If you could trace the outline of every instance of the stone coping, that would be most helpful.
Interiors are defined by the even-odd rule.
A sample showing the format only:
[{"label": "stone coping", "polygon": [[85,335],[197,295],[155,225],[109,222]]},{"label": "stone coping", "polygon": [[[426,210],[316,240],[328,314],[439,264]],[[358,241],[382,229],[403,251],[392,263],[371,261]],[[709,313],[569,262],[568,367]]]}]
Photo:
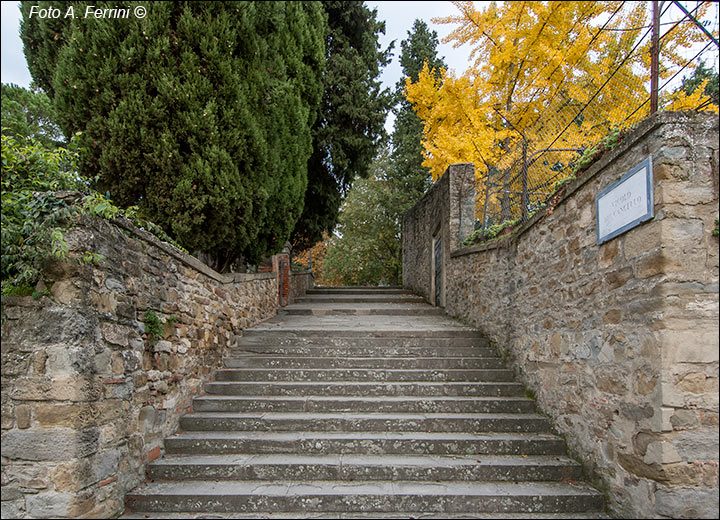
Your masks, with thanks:
[{"label": "stone coping", "polygon": [[[606,152],[590,166],[578,176],[576,180],[567,184],[563,195],[559,197],[556,207],[563,203],[584,185],[612,163],[631,149],[637,141],[663,124],[679,124],[686,123],[688,119],[696,119],[698,115],[692,111],[690,118],[686,112],[658,112],[640,122],[637,127],[627,134],[615,148]],[[451,258],[459,257],[480,252],[508,247],[538,221],[546,215],[549,208],[545,208],[538,212],[509,236],[492,242],[480,244],[473,246],[458,248],[450,252]]]},{"label": "stone coping", "polygon": [[160,249],[182,263],[209,277],[223,284],[243,282],[248,282],[258,280],[275,279],[277,274],[273,272],[265,273],[235,273],[221,274],[200,261],[196,258],[188,254],[161,240],[149,232],[139,229],[128,219],[123,217],[117,218],[110,223],[128,231],[141,240]]}]

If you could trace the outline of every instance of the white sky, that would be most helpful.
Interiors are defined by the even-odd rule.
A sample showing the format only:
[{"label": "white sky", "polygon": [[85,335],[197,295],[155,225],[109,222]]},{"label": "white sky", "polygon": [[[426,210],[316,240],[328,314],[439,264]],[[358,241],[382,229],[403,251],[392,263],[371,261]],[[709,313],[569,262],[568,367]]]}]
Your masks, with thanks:
[{"label": "white sky", "polygon": [[[395,39],[395,47],[393,53],[393,60],[385,69],[381,77],[384,87],[393,88],[401,76],[401,68],[399,62],[400,42],[407,37],[415,19],[423,19],[431,29],[437,31],[440,40],[452,30],[450,26],[431,23],[431,17],[446,16],[457,13],[457,9],[448,1],[423,1],[419,2],[383,1],[368,1],[366,3],[370,9],[378,9],[378,19],[386,21],[386,33],[380,37],[381,48],[385,48]],[[12,83],[28,88],[32,79],[28,71],[19,34],[20,13],[18,1],[1,1],[2,12],[1,75],[1,83]],[[465,70],[470,48],[464,47],[453,49],[451,44],[440,43],[439,54],[444,57],[449,67],[459,72]],[[394,118],[391,113],[385,127],[391,133]]]},{"label": "white sky", "polygon": [[[386,33],[380,37],[381,48],[386,48],[394,40],[393,60],[384,70],[381,76],[383,86],[392,89],[401,76],[401,68],[399,62],[400,42],[407,37],[415,19],[423,19],[431,29],[437,31],[440,42],[437,53],[444,58],[449,68],[461,74],[468,66],[470,48],[464,45],[456,49],[449,43],[442,43],[442,39],[452,30],[454,26],[432,23],[431,18],[457,14],[457,9],[448,1],[366,1],[367,7],[378,10],[378,18],[386,22]],[[2,1],[1,82],[6,83],[14,83],[24,87],[29,87],[31,80],[26,64],[19,35],[19,24],[20,20],[19,1]],[[716,3],[710,16],[714,23],[709,29],[714,30],[717,26],[718,8]],[[386,128],[389,134],[393,128],[394,116],[390,114],[386,123]],[[708,61],[717,65],[717,51],[714,47]],[[682,15],[670,13],[669,20],[682,18]],[[687,6],[694,2],[683,2]],[[486,2],[474,2],[479,5]]]}]

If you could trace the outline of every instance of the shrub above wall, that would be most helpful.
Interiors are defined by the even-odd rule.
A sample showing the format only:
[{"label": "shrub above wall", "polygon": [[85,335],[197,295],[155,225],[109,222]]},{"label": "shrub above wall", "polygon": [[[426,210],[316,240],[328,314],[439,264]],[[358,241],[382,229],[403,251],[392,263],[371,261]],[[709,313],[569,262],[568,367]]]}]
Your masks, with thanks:
[{"label": "shrub above wall", "polygon": [[276,314],[278,306],[277,273],[220,275],[197,260],[122,219],[112,223],[96,217],[84,217],[76,227],[65,233],[70,255],[90,251],[101,259],[95,264],[52,263],[43,274],[50,294],[36,300],[31,297],[7,297],[3,304],[2,341],[2,429],[3,517],[27,518],[74,517],[110,517],[122,513],[124,493],[145,480],[145,464],[162,455],[164,438],[177,430],[179,419],[190,407],[191,400],[243,330]]}]

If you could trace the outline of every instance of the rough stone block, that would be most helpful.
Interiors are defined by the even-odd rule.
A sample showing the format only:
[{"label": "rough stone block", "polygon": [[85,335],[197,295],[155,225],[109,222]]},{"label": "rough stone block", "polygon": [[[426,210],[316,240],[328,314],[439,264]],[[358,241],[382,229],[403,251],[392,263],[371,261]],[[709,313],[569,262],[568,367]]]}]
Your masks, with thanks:
[{"label": "rough stone block", "polygon": [[673,182],[663,182],[659,189],[658,198],[657,202],[664,204],[674,204],[693,205],[712,203],[715,199],[715,195],[713,187],[709,182],[707,185],[699,185],[692,181],[677,181]]},{"label": "rough stone block", "polygon": [[663,516],[671,518],[713,518],[717,517],[719,504],[718,497],[718,488],[713,489],[672,487],[660,487],[655,493],[656,513]]},{"label": "rough stone block", "polygon": [[10,396],[16,400],[42,401],[46,400],[71,401],[93,401],[99,399],[103,394],[104,387],[101,381],[87,378],[76,378],[52,380],[45,377],[19,378],[15,383],[15,388],[10,391]]},{"label": "rough stone block", "polygon": [[14,460],[28,460],[32,461],[53,460],[62,461],[74,458],[87,456],[96,452],[98,448],[98,431],[93,429],[79,431],[70,429],[55,428],[40,430],[12,430],[2,434],[2,456]]},{"label": "rough stone block", "polygon": [[15,407],[15,415],[17,427],[21,429],[26,429],[30,427],[31,415],[31,410],[30,406],[26,405],[19,405]]},{"label": "rough stone block", "polygon": [[655,220],[633,229],[624,235],[623,242],[623,246],[624,256],[627,261],[631,261],[655,249],[661,245],[663,224],[662,221]]},{"label": "rough stone block", "polygon": [[28,495],[26,498],[26,505],[28,514],[34,518],[60,518],[70,516],[70,510],[74,495],[66,493],[43,493],[36,495]]},{"label": "rough stone block", "polygon": [[651,442],[647,447],[647,450],[643,460],[647,464],[666,464],[678,462],[682,460],[676,449],[672,443],[665,441]]},{"label": "rough stone block", "polygon": [[717,323],[713,325],[708,322],[707,327],[687,330],[664,330],[658,331],[660,338],[664,367],[671,367],[677,363],[717,363],[720,359],[720,343],[718,334]]},{"label": "rough stone block", "polygon": [[106,292],[100,293],[96,291],[93,291],[90,296],[91,304],[99,311],[104,313],[115,314],[117,307],[117,302],[115,297],[113,293],[108,293]]},{"label": "rough stone block", "polygon": [[52,286],[50,291],[55,300],[65,305],[71,304],[78,301],[80,299],[82,292],[77,281],[72,279],[68,279],[66,280],[60,280],[55,282]]},{"label": "rough stone block", "polygon": [[693,410],[679,409],[673,414],[670,419],[673,429],[687,429],[697,427],[700,422],[699,417],[697,412]]},{"label": "rough stone block", "polygon": [[668,260],[664,254],[662,249],[658,248],[641,257],[637,262],[636,266],[636,270],[638,278],[643,279],[651,278],[651,277],[666,273],[667,269]]},{"label": "rough stone block", "polygon": [[100,328],[104,339],[114,345],[126,347],[129,343],[129,338],[130,332],[128,328],[114,323],[108,323],[106,322],[101,324]]},{"label": "rough stone block", "polygon": [[685,406],[685,401],[684,394],[678,390],[673,383],[663,382],[660,385],[660,394],[662,406],[670,408],[681,408]]},{"label": "rough stone block", "polygon": [[693,462],[713,462],[717,463],[719,448],[719,439],[717,433],[717,426],[713,427],[705,427],[701,429],[676,432],[673,442],[677,449],[681,457],[685,460]]},{"label": "rough stone block", "polygon": [[609,272],[605,274],[605,283],[609,290],[613,290],[623,286],[626,282],[632,278],[634,274],[632,267],[627,266]]},{"label": "rough stone block", "polygon": [[36,419],[42,427],[68,427],[82,429],[107,423],[122,416],[127,405],[123,402],[118,400],[104,400],[99,402],[84,404],[65,405],[61,404],[37,404],[35,412]]}]

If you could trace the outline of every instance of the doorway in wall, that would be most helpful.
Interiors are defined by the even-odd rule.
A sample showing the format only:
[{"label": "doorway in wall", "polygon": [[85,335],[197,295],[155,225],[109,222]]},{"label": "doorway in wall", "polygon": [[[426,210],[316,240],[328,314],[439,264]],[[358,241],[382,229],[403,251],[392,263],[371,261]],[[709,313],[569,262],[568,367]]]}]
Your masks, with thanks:
[{"label": "doorway in wall", "polygon": [[434,306],[443,306],[443,250],[442,237],[438,229],[432,240],[432,275],[431,292]]}]

